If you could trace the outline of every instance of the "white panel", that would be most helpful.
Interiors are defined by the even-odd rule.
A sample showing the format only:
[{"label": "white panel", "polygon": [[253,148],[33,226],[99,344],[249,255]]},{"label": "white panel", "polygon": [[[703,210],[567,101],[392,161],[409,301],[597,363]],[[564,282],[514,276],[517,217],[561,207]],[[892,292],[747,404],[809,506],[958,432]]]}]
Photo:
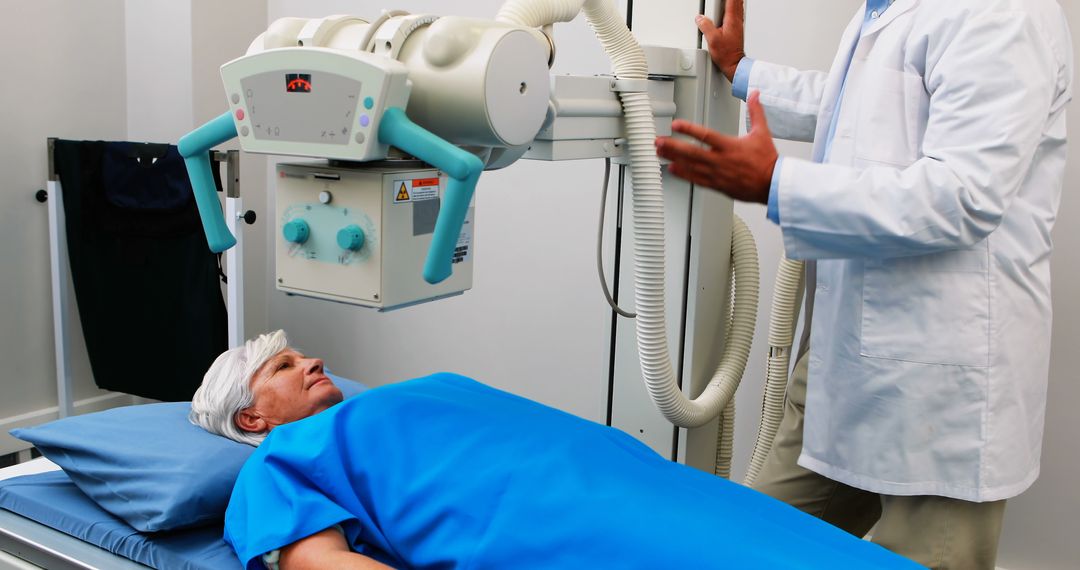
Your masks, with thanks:
[{"label": "white panel", "polygon": [[[636,321],[619,317],[616,338],[611,424],[637,437],[665,457],[674,458],[674,428],[655,408],[645,388],[637,351]],[[689,185],[664,172],[664,204],[666,245],[665,252],[665,315],[668,333],[667,338],[673,369],[678,375],[682,359],[680,347],[683,339],[683,314],[686,290],[688,233],[691,221],[691,195]],[[623,197],[622,250],[620,271],[619,304],[624,310],[635,311],[634,284],[633,242],[634,223],[632,213],[632,182],[627,168]]]},{"label": "white panel", "polygon": [[192,56],[192,21],[190,0],[126,0],[126,17],[125,21],[128,109],[128,140],[151,142],[174,142],[191,129],[194,120],[191,82]]},{"label": "white panel", "polygon": [[697,31],[695,16],[700,13],[701,0],[665,0],[661,2],[648,0],[632,1],[632,30],[640,44],[682,48],[698,48]]}]

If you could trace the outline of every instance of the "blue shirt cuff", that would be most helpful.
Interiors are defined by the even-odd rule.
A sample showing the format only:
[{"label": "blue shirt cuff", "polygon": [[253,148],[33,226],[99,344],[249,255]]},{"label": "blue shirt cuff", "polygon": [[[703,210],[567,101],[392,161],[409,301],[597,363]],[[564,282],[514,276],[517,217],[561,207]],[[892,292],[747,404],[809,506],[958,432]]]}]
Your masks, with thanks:
[{"label": "blue shirt cuff", "polygon": [[755,60],[744,56],[738,65],[732,80],[732,94],[736,97],[744,101],[748,98],[749,83],[751,71]]},{"label": "blue shirt cuff", "polygon": [[778,157],[774,167],[768,198],[767,211],[767,217],[773,222],[779,225],[780,221],[778,201],[778,197],[782,162],[784,157]]}]

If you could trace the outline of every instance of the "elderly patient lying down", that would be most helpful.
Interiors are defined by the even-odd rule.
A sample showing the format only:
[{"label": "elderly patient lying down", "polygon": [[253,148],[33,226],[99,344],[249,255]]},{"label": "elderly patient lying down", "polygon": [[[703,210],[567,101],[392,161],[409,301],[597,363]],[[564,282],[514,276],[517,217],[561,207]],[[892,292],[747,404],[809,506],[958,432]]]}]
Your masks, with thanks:
[{"label": "elderly patient lying down", "polygon": [[512,568],[914,568],[919,566],[752,490],[664,459],[627,434],[451,374],[442,374],[371,389],[346,401],[324,373],[322,361],[289,348],[283,331],[259,337],[221,355],[210,368],[192,404],[192,421],[212,432],[259,447],[240,472],[226,515],[225,536],[247,568]]}]

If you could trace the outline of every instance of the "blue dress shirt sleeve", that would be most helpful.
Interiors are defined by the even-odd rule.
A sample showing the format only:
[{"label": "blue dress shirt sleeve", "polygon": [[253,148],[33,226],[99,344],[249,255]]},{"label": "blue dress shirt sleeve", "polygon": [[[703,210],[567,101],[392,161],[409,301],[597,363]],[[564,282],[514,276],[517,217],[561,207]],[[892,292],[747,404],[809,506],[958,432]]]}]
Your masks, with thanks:
[{"label": "blue dress shirt sleeve", "polygon": [[780,179],[783,157],[778,157],[774,167],[769,193],[767,207],[767,217],[773,222],[779,225],[780,221],[778,199]]},{"label": "blue dress shirt sleeve", "polygon": [[737,67],[732,80],[732,95],[744,101],[748,98],[749,83],[751,71],[755,60],[744,56]]}]

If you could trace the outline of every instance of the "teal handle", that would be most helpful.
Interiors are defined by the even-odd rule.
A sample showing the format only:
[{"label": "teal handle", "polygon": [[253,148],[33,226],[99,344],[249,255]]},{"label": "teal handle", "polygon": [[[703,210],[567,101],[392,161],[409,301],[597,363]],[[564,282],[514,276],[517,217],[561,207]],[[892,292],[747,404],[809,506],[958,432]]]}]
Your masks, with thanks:
[{"label": "teal handle", "polygon": [[211,251],[220,253],[236,245],[236,239],[228,229],[217,196],[208,153],[214,147],[235,138],[237,133],[231,114],[227,112],[180,138],[178,150],[185,162],[205,234]]},{"label": "teal handle", "polygon": [[423,277],[428,283],[437,284],[451,276],[454,252],[479,178],[483,170],[483,162],[476,156],[459,148],[412,122],[401,108],[392,107],[387,109],[382,116],[378,134],[380,142],[396,147],[426,162],[447,173],[450,177],[441,203],[432,241],[429,248],[423,271]]}]

